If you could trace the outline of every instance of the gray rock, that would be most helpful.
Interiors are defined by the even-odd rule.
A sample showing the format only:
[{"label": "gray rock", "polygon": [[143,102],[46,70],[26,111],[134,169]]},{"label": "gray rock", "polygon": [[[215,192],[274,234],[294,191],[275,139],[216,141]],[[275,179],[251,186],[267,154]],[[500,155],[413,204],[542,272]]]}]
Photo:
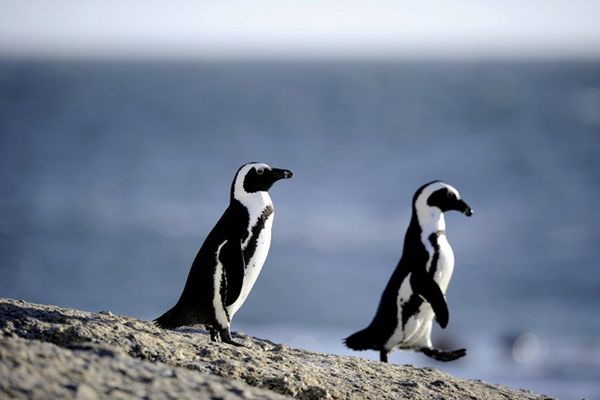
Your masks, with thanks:
[{"label": "gray rock", "polygon": [[107,311],[93,313],[8,299],[0,299],[0,398],[60,398],[89,399],[114,398],[183,399],[187,398],[234,399],[281,399],[285,398],[312,399],[543,399],[548,398],[534,393],[481,382],[458,379],[435,369],[379,363],[358,358],[321,354],[298,349],[241,334],[233,335],[245,348],[210,342],[206,331],[191,328],[169,331],[160,329],[151,322],[115,315]]}]

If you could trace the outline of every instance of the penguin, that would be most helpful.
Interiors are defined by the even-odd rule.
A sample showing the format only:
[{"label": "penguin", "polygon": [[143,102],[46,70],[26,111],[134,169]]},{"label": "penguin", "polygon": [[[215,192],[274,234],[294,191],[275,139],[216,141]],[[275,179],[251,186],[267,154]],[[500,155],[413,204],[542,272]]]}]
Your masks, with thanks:
[{"label": "penguin", "polygon": [[344,340],[347,347],[354,350],[375,350],[380,352],[380,361],[388,363],[388,354],[396,349],[411,350],[420,352],[439,361],[452,361],[466,355],[466,349],[446,351],[433,347],[431,337],[433,317],[443,329],[448,325],[449,313],[445,297],[454,267],[454,254],[446,237],[444,212],[456,210],[470,217],[474,212],[461,198],[457,189],[442,181],[432,181],[419,188],[414,195],[412,201],[412,215],[405,237],[402,255],[383,293],[375,316],[368,327],[351,335]]},{"label": "penguin", "polygon": [[282,179],[289,179],[294,175],[290,170],[275,168],[263,163],[252,162],[242,165],[236,173],[231,185],[229,206],[205,239],[194,260],[182,293],[177,303],[169,310],[154,320],[157,325],[166,329],[172,329],[182,326],[201,324],[207,327],[212,341],[220,340],[225,343],[241,346],[232,340],[230,328],[231,321],[246,299],[256,281],[266,259],[270,247],[272,226],[274,215],[274,206],[268,191],[274,183]]}]

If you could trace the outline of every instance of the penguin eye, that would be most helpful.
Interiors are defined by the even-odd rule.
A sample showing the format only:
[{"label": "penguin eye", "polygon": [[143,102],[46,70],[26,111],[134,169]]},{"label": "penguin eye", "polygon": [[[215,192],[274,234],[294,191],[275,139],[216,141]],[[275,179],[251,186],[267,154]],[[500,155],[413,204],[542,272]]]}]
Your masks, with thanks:
[{"label": "penguin eye", "polygon": [[257,171],[256,169],[256,173],[259,175],[262,175],[264,173],[264,169],[259,169]]},{"label": "penguin eye", "polygon": [[447,191],[447,197],[451,199],[454,199],[456,197],[454,193],[450,191]]}]

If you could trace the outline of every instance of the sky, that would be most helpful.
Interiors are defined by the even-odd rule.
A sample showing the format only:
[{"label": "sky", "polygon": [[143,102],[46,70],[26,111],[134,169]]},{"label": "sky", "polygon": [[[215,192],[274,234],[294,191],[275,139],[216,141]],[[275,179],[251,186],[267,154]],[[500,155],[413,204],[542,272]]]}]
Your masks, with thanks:
[{"label": "sky", "polygon": [[590,0],[513,0],[393,1],[315,0],[309,1],[272,0],[220,1],[176,1],[62,0],[1,0],[0,5],[0,56],[67,57],[97,57],[236,58],[335,58],[339,57],[376,58],[503,58],[597,58],[600,54],[600,1]]}]

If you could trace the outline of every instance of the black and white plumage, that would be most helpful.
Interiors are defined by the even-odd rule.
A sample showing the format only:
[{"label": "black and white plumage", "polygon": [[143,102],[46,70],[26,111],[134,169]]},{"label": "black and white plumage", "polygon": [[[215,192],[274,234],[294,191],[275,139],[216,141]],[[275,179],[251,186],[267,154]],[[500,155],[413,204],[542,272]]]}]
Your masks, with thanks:
[{"label": "black and white plumage", "polygon": [[180,326],[200,324],[207,326],[214,342],[220,338],[223,342],[237,344],[231,339],[230,326],[232,318],[244,303],[256,280],[266,259],[270,247],[274,208],[268,191],[277,180],[291,178],[294,174],[289,170],[273,168],[263,163],[248,163],[239,168],[231,185],[230,204],[220,219],[208,235],[194,260],[183,291],[176,305],[154,321],[163,328],[173,329]]},{"label": "black and white plumage", "polygon": [[457,210],[470,217],[474,211],[461,199],[457,190],[443,181],[433,181],[419,188],[413,197],[412,216],[404,241],[403,254],[382,295],[376,315],[368,327],[346,338],[345,342],[348,347],[355,350],[376,350],[380,352],[380,360],[386,362],[388,353],[397,349],[402,349],[419,351],[439,361],[451,361],[466,355],[466,350],[445,351],[434,348],[431,341],[431,331],[434,316],[442,329],[448,325],[449,315],[445,295],[454,267],[454,255],[446,237],[444,211]]}]

